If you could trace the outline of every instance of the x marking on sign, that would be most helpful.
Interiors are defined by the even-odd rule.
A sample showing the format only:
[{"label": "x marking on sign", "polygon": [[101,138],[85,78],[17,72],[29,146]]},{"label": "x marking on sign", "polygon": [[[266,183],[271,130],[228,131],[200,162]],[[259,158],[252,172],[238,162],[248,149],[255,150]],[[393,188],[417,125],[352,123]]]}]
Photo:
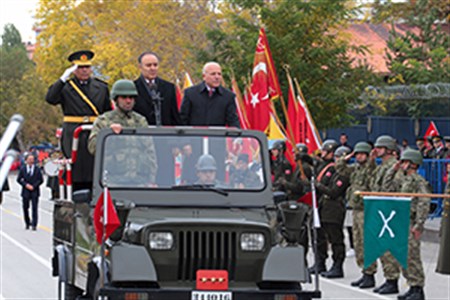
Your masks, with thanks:
[{"label": "x marking on sign", "polygon": [[388,225],[389,221],[391,221],[394,216],[395,216],[396,212],[397,211],[391,211],[391,212],[388,218],[386,219],[382,212],[379,209],[378,212],[384,223],[382,228],[378,237],[381,238],[379,237],[383,236],[385,230],[387,230],[388,231],[391,238],[394,238],[395,236],[395,235],[392,230]]}]

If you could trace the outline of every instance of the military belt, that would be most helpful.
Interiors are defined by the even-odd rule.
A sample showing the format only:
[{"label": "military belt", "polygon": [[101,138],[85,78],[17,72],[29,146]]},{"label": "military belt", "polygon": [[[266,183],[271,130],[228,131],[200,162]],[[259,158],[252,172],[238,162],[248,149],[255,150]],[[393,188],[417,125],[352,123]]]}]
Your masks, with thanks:
[{"label": "military belt", "polygon": [[97,118],[97,116],[64,116],[63,121],[67,123],[93,123]]}]

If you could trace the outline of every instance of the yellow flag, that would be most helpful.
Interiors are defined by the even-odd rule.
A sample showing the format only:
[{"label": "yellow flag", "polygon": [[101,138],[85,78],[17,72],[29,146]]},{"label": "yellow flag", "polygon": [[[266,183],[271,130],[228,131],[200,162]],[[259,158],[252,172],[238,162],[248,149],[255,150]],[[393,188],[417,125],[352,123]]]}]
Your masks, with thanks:
[{"label": "yellow flag", "polygon": [[185,72],[183,87],[183,90],[190,87],[194,85],[192,80],[188,72]]},{"label": "yellow flag", "polygon": [[269,126],[265,133],[267,134],[268,140],[285,140],[286,138],[279,126],[278,126],[272,113],[271,112],[270,117]]}]

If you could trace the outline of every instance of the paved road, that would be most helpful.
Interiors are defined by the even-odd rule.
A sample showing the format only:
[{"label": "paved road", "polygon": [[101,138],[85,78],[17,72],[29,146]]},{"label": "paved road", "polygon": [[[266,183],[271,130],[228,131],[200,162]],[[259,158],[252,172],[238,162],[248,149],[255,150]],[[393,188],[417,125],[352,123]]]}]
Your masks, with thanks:
[{"label": "paved road", "polygon": [[[22,216],[20,196],[20,188],[15,181],[14,173],[9,179],[11,191],[4,194],[4,202],[0,207],[0,300],[7,299],[56,299],[57,291],[57,280],[51,276],[51,243],[52,227],[51,216],[53,203],[49,199],[49,190],[43,185],[41,189],[42,194],[40,202],[39,217],[39,226],[37,232],[25,230]],[[375,294],[368,290],[362,290],[350,287],[350,282],[359,277],[360,273],[353,258],[348,258],[345,263],[345,278],[334,280],[320,278],[320,289],[322,290],[324,299],[396,299],[396,295],[387,297]],[[434,272],[436,264],[438,249],[438,244],[432,243],[422,243],[422,253],[426,275],[426,285],[425,292],[428,299],[441,300],[450,299],[450,276],[444,276]],[[377,284],[383,283],[381,268],[377,274]],[[400,286],[402,292],[408,289],[405,282],[402,278]],[[313,285],[306,285],[304,289],[313,289]]]}]

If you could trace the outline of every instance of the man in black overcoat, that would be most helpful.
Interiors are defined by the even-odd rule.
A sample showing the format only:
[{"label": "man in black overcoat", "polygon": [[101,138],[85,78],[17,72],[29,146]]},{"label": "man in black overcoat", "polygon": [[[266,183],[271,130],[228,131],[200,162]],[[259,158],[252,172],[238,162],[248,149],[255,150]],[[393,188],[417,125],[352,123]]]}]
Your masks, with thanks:
[{"label": "man in black overcoat", "polygon": [[[23,211],[25,223],[25,229],[29,229],[31,225],[32,230],[36,230],[38,219],[38,202],[40,194],[40,186],[43,182],[43,177],[39,167],[34,164],[35,160],[33,154],[28,154],[25,159],[26,164],[22,166],[20,170],[17,178],[17,182],[22,186],[22,190],[21,195],[22,199]],[[32,217],[30,221],[29,212],[30,203],[31,201],[32,213]]]},{"label": "man in black overcoat", "polygon": [[[94,53],[88,50],[83,50],[72,53],[67,59],[74,65],[65,71],[63,75],[49,88],[46,96],[46,100],[49,104],[56,105],[61,105],[64,116],[63,120],[62,149],[63,153],[66,158],[71,158],[73,137],[74,132],[77,127],[84,124],[92,124],[98,116],[112,109],[110,100],[108,87],[106,83],[96,78],[92,77],[92,60]],[[87,140],[89,135],[89,131],[82,131],[79,137],[77,162],[72,166],[73,191],[92,187],[93,157],[87,150]],[[72,72],[74,76],[70,78]]]}]

